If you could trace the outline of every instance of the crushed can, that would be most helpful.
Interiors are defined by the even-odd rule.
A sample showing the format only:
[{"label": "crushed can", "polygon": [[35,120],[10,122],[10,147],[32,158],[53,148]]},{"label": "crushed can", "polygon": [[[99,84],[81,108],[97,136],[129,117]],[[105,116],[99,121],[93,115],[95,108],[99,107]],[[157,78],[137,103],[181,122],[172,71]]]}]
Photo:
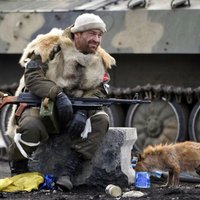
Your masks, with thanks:
[{"label": "crushed can", "polygon": [[110,184],[106,187],[105,191],[107,195],[108,194],[113,197],[121,197],[122,193],[122,191],[120,187],[112,184]]},{"label": "crushed can", "polygon": [[131,161],[131,165],[133,169],[135,168],[137,163],[138,159],[137,157],[133,157]]}]

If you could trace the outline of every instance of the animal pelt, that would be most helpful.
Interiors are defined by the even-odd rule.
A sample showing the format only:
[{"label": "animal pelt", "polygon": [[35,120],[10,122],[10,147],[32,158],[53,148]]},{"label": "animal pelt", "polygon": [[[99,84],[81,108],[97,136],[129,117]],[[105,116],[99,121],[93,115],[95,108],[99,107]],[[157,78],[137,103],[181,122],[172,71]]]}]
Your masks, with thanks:
[{"label": "animal pelt", "polygon": [[[26,66],[30,59],[33,54],[41,56],[42,61],[48,65],[48,69],[46,73],[46,77],[55,82],[59,86],[66,89],[69,93],[71,95],[78,97],[84,96],[84,93],[89,93],[97,87],[102,82],[105,71],[111,68],[112,65],[115,65],[115,59],[111,56],[102,48],[98,47],[96,54],[84,54],[80,52],[75,48],[73,40],[66,35],[66,30],[64,31],[60,29],[54,28],[47,34],[41,34],[37,36],[34,40],[30,42],[24,50],[23,54],[19,62],[22,67],[26,67]],[[14,118],[15,107],[14,105],[12,113],[8,122],[7,130],[7,134],[13,137],[16,127],[15,119]],[[24,77],[22,77],[20,81],[19,86],[16,91],[15,95],[19,95],[19,94],[25,86]],[[76,67],[78,63],[79,67]]]},{"label": "animal pelt", "polygon": [[[40,55],[42,59],[42,62],[46,62],[51,59],[50,58],[52,51],[57,45],[61,45],[61,48],[73,47],[73,42],[69,36],[70,34],[66,32],[71,30],[69,29],[65,29],[65,31],[61,29],[53,28],[49,33],[43,34],[39,34],[34,40],[30,42],[24,50],[22,57],[21,57],[19,62],[22,67],[24,67],[26,62],[26,59],[29,58],[32,53],[35,53],[36,55]],[[101,57],[104,64],[105,68],[111,68],[111,66],[116,64],[115,59],[106,52],[103,48],[99,47],[98,47],[96,55],[98,55]]]},{"label": "animal pelt", "polygon": [[143,152],[138,155],[138,161],[135,168],[136,171],[152,171],[156,170],[167,171],[169,172],[168,179],[166,186],[178,187],[179,183],[179,178],[180,172],[196,171],[197,174],[200,175],[200,143],[196,142],[186,141],[187,142],[182,142],[174,144],[164,145],[149,146],[144,149]]}]

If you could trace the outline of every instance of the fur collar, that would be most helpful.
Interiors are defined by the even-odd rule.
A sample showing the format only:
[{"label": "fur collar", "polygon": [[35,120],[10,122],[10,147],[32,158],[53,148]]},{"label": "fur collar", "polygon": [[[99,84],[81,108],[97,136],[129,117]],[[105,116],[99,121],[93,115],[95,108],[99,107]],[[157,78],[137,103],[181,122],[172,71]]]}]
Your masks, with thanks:
[{"label": "fur collar", "polygon": [[[38,35],[32,42],[30,42],[24,50],[23,54],[19,62],[22,67],[25,67],[26,62],[29,57],[33,53],[41,55],[43,63],[44,62],[48,62],[49,59],[53,48],[57,45],[60,45],[61,43],[65,43],[66,45],[73,46],[72,34],[70,31],[70,27],[69,27],[64,30],[56,28],[53,28],[49,33],[43,34]],[[96,55],[97,53],[102,59],[102,61],[106,69],[111,69],[112,65],[115,65],[116,63],[115,59],[110,55],[102,48],[98,47]]]}]

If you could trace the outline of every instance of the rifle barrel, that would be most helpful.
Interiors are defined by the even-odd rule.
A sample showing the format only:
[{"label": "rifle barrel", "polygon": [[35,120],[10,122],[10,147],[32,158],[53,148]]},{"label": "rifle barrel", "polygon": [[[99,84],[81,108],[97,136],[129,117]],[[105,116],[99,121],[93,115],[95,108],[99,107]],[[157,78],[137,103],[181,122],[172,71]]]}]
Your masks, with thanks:
[{"label": "rifle barrel", "polygon": [[86,102],[100,103],[104,104],[105,103],[115,104],[113,103],[117,104],[115,103],[122,104],[129,104],[144,103],[151,103],[151,100],[147,100],[135,99],[124,99],[110,98],[106,99],[100,98],[71,98],[69,99],[73,102],[87,103]]}]

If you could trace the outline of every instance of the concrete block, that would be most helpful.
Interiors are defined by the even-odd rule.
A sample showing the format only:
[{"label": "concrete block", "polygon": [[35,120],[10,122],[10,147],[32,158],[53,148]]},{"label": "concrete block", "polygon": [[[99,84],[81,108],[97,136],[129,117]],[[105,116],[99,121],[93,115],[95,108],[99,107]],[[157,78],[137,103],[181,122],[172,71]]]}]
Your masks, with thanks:
[{"label": "concrete block", "polygon": [[[79,172],[74,181],[74,185],[94,185],[105,186],[109,184],[117,184],[123,187],[131,184],[134,182],[135,172],[131,166],[131,151],[134,144],[137,138],[136,128],[120,127],[110,127],[108,132],[106,136],[103,140],[98,150],[95,155],[91,161],[85,161],[82,171]],[[33,160],[29,162],[29,167],[31,171],[38,171],[44,174],[52,174],[56,176],[63,170],[64,172],[65,168],[59,168],[59,172],[57,167],[57,165],[62,166],[62,163],[64,163],[66,158],[70,151],[66,135],[54,135],[45,143],[39,146],[37,150],[33,153]]]}]

